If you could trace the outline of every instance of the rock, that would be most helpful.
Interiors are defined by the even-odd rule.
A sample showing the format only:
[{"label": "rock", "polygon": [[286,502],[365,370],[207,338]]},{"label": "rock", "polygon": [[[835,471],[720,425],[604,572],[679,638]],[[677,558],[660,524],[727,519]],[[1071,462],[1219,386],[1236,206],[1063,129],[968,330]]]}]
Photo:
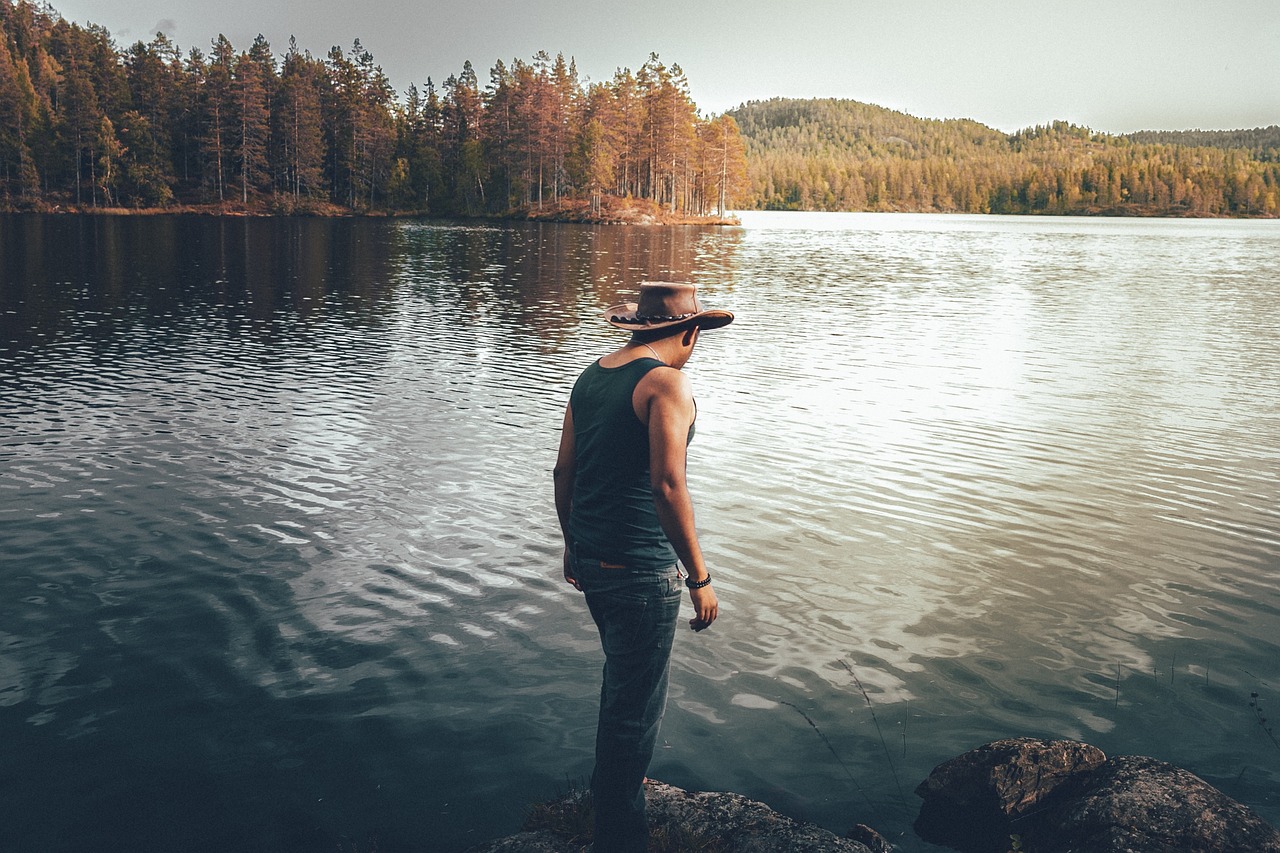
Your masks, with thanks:
[{"label": "rock", "polygon": [[916,792],[924,801],[914,827],[922,839],[964,850],[986,850],[992,838],[1007,851],[1012,819],[1025,814],[1061,785],[1082,773],[1087,773],[1105,762],[1106,755],[1096,747],[1070,740],[1043,741],[1031,738],[1016,738],[992,742],[941,764],[917,787]]},{"label": "rock", "polygon": [[764,804],[733,793],[689,792],[663,783],[651,781],[646,785],[650,823],[660,828],[678,827],[694,836],[717,839],[726,853],[771,853],[775,851],[792,851],[798,853],[835,853],[842,851],[853,853],[870,853],[868,846],[857,841],[842,838],[813,824],[794,820],[778,813]]},{"label": "rock", "polygon": [[845,838],[856,841],[864,845],[873,853],[892,853],[892,845],[874,829],[863,824],[857,824],[845,833]]},{"label": "rock", "polygon": [[[878,839],[884,846],[875,848],[859,840],[842,838],[813,824],[791,819],[754,800],[732,793],[691,792],[652,780],[645,782],[651,837],[683,841],[688,849],[705,849],[728,853],[883,853],[891,849],[873,830],[866,829],[868,839]],[[469,849],[468,853],[580,853],[590,844],[585,836],[589,806],[582,791],[538,807],[525,832]]]},{"label": "rock", "polygon": [[1192,773],[1156,759],[1140,756],[1122,756],[1113,758],[1088,776],[1081,788],[1035,821],[1034,829],[1024,832],[1024,847],[1045,853],[1144,853],[1150,851],[1196,851],[1200,853],[1280,853],[1280,834],[1251,810],[1228,797]]},{"label": "rock", "polygon": [[914,828],[923,839],[970,853],[1004,853],[1014,846],[1037,853],[1172,853],[1179,850],[1200,853],[1280,853],[1280,833],[1243,805],[1235,802],[1190,772],[1152,758],[1133,756],[1107,758],[1095,747],[1072,741],[1043,741],[1024,738],[992,742],[938,766],[915,792],[925,800]]}]

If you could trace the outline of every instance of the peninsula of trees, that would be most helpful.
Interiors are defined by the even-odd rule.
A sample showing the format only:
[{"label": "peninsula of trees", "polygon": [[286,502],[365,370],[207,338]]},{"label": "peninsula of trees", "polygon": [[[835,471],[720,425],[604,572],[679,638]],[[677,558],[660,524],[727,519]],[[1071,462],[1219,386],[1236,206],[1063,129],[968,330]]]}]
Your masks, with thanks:
[{"label": "peninsula of trees", "polygon": [[25,0],[0,0],[0,207],[15,210],[130,208],[164,209],[197,204],[213,210],[322,213],[400,211],[449,215],[571,215],[600,220],[622,206],[665,220],[702,216],[740,204],[746,178],[743,144],[731,117],[700,117],[681,69],[652,55],[636,72],[621,68],[609,82],[584,84],[571,60],[541,52],[530,61],[496,62],[483,88],[470,62],[438,88],[430,81],[400,97],[358,39],[348,52],[336,47],[321,59],[291,43],[280,61],[262,36],[240,52],[223,36],[214,40],[207,55],[197,48],[184,53],[162,34],[119,50],[104,27],[69,23],[50,7]]},{"label": "peninsula of trees", "polygon": [[841,211],[850,210],[1074,215],[1078,214],[1277,217],[1280,213],[1280,127],[1243,131],[1150,132],[1114,137],[1060,121],[1008,135],[970,120],[926,120],[855,101],[776,99],[746,104],[727,113],[736,119],[746,143],[751,179],[750,204],[756,208]]}]

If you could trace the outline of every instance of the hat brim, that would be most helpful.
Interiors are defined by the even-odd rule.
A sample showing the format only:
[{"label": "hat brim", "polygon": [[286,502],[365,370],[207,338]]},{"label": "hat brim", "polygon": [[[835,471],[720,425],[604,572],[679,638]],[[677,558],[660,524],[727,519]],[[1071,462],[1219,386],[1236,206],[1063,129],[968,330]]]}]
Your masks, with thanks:
[{"label": "hat brim", "polygon": [[730,311],[711,309],[700,311],[688,316],[673,320],[654,322],[636,319],[637,303],[621,303],[604,310],[604,320],[614,327],[631,331],[646,331],[697,325],[701,329],[713,329],[725,326],[733,322],[734,316]]}]

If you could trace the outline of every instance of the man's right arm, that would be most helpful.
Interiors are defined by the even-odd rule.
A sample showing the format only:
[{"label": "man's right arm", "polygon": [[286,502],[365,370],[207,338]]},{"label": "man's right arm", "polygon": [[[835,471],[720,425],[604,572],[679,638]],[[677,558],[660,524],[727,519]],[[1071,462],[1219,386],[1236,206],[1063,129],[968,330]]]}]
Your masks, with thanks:
[{"label": "man's right arm", "polygon": [[569,549],[569,519],[572,505],[575,470],[575,450],[573,420],[571,407],[566,406],[557,458],[553,471],[554,495],[558,519],[565,545],[563,560],[563,572],[565,580],[577,589],[582,589],[572,572]]}]

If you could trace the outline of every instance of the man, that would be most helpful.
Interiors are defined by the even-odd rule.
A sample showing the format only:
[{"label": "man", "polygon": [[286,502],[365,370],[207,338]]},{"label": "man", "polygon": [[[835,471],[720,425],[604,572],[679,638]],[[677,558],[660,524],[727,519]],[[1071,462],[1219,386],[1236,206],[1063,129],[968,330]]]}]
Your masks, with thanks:
[{"label": "man", "polygon": [[718,602],[699,547],[686,480],[686,446],[693,436],[696,410],[690,384],[681,370],[691,356],[701,330],[719,328],[734,320],[731,312],[703,309],[691,284],[651,282],[641,284],[638,302],[613,306],[604,313],[607,323],[633,333],[628,343],[589,366],[576,381],[566,411],[554,476],[556,506],[565,542],[564,579],[583,593],[600,635],[605,658],[592,786],[596,851],[646,851],[648,834],[643,783],[666,703],[669,661],[681,597],[677,560],[683,565],[694,612],[690,625],[697,632],[709,627],[718,615]]}]

